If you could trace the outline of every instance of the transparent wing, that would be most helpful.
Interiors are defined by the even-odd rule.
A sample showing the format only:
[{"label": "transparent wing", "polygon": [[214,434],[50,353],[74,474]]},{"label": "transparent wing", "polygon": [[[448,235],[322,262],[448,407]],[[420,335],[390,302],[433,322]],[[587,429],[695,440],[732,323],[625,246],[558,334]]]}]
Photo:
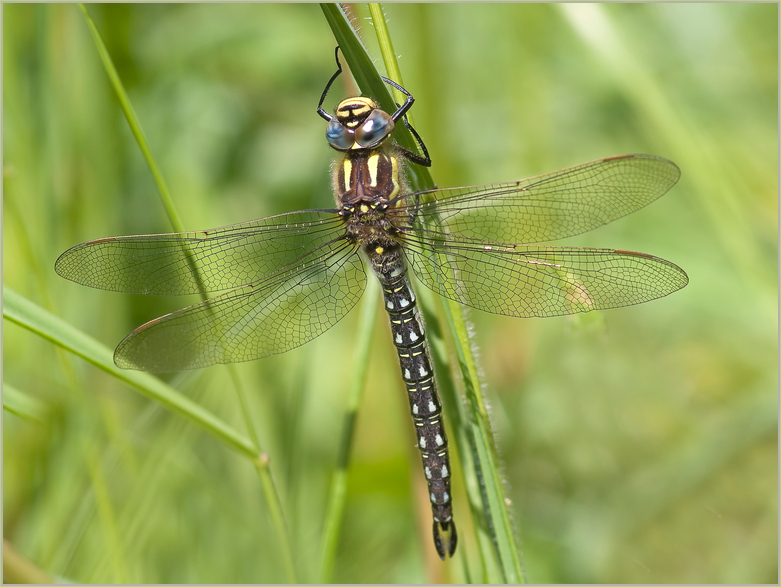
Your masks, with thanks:
[{"label": "transparent wing", "polygon": [[103,238],[78,245],[61,254],[55,265],[56,272],[65,278],[90,287],[127,293],[166,295],[180,295],[229,290],[254,282],[344,235],[343,222],[335,211],[301,211],[205,231]]},{"label": "transparent wing", "polygon": [[608,249],[549,247],[540,245],[492,246],[453,241],[421,242],[409,236],[404,237],[406,258],[416,276],[428,287],[442,296],[477,309],[497,314],[519,317],[536,317],[555,316],[638,304],[667,295],[685,286],[689,282],[686,273],[674,264],[650,255],[628,251]]},{"label": "transparent wing", "polygon": [[399,214],[395,224],[409,231],[437,231],[468,239],[498,243],[534,243],[554,240],[579,234],[605,224],[639,209],[665,194],[679,179],[681,170],[671,161],[651,155],[625,155],[598,160],[516,182],[460,188],[440,189],[406,195],[398,199],[406,201],[408,217],[402,209],[390,209],[389,215]]},{"label": "transparent wing", "polygon": [[135,330],[120,343],[114,354],[115,363],[121,368],[138,369],[156,372],[165,372],[199,368],[214,364],[248,361],[284,352],[310,341],[338,322],[358,301],[365,287],[366,275],[355,245],[342,240],[323,247],[294,264],[292,268],[279,271],[259,281],[153,320]]}]

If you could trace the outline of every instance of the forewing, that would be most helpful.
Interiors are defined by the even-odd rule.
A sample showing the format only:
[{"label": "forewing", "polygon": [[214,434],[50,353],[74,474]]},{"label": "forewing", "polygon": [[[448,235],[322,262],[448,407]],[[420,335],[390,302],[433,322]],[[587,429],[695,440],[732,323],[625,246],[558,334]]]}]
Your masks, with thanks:
[{"label": "forewing", "polygon": [[126,293],[168,295],[185,295],[228,290],[255,282],[336,239],[344,234],[343,221],[334,211],[302,211],[209,230],[192,232],[103,238],[77,245],[61,255],[55,265],[56,272],[65,278],[90,287]]},{"label": "forewing", "polygon": [[683,270],[666,260],[642,253],[609,249],[549,247],[539,245],[483,246],[470,243],[424,244],[407,239],[404,250],[409,264],[418,278],[428,287],[444,297],[474,308],[492,313],[518,317],[536,317],[555,316],[638,304],[667,295],[685,286],[689,279]]},{"label": "forewing", "polygon": [[199,368],[214,364],[248,361],[284,352],[310,341],[338,322],[358,301],[365,287],[366,275],[355,245],[342,241],[306,257],[292,269],[278,272],[258,282],[229,292],[154,320],[138,328],[124,339],[115,350],[114,360],[119,367],[157,372],[165,372]]},{"label": "forewing", "polygon": [[[403,196],[409,217],[398,217],[396,224],[414,232],[439,232],[477,241],[499,243],[535,243],[554,240],[583,233],[640,209],[666,193],[679,179],[681,170],[671,161],[651,155],[626,155],[598,160],[516,182],[461,188],[440,189]],[[406,214],[400,207],[391,209],[389,215]]]}]

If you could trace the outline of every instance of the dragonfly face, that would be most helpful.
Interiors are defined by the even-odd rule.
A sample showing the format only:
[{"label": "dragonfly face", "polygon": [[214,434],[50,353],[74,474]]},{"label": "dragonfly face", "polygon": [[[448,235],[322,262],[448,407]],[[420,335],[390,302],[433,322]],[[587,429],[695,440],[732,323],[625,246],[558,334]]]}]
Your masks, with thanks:
[{"label": "dragonfly face", "polygon": [[[340,66],[325,88],[316,112],[327,121],[327,143],[340,153],[332,178],[338,209],[301,211],[205,231],[103,238],[75,246],[61,255],[54,266],[59,275],[86,286],[128,293],[179,295],[215,292],[219,295],[143,324],[121,341],[114,354],[115,363],[122,368],[167,372],[256,359],[287,351],[310,341],[338,322],[359,301],[367,280],[362,251],[383,288],[384,300],[416,431],[432,507],[434,544],[443,559],[456,551],[457,535],[452,516],[448,446],[424,329],[408,277],[410,269],[425,286],[444,297],[486,312],[518,317],[555,316],[642,303],[670,294],[689,283],[685,272],[671,262],[647,254],[621,250],[547,246],[541,243],[586,232],[637,210],[665,194],[677,181],[681,172],[673,162],[651,155],[624,155],[602,159],[520,181],[410,193],[404,180],[403,163],[432,164],[424,144],[405,117],[414,100],[404,88],[383,77],[407,98],[393,115],[383,112],[370,97],[343,99],[332,116],[321,107],[331,85],[341,71]],[[393,143],[389,136],[400,119],[416,138],[421,153],[410,152]]]},{"label": "dragonfly face", "polygon": [[326,129],[326,137],[330,146],[339,151],[356,150],[374,148],[387,139],[394,128],[394,123],[392,117],[383,111],[379,107],[372,99],[364,97],[355,97],[344,100],[337,106],[334,117],[329,123]]}]

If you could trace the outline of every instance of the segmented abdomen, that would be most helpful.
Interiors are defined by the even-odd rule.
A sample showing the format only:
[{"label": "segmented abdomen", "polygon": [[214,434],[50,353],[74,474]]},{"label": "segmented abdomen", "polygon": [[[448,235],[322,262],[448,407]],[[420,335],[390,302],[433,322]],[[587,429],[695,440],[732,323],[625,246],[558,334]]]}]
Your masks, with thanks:
[{"label": "segmented abdomen", "polygon": [[435,545],[441,558],[454,553],[457,539],[452,517],[452,501],[450,485],[451,472],[446,434],[442,418],[441,408],[422,323],[400,249],[393,247],[367,247],[366,251],[370,258],[383,289],[385,308],[390,318],[393,341],[398,353],[402,374],[407,390],[433,512]]}]

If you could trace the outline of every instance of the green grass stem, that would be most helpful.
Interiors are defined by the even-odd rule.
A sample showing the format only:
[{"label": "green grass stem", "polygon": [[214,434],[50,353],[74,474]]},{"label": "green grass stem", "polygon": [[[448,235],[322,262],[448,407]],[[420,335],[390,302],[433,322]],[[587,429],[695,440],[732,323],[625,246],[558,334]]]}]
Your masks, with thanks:
[{"label": "green grass stem", "polygon": [[[499,559],[503,583],[521,583],[525,582],[513,526],[510,518],[509,505],[506,495],[498,456],[492,434],[478,373],[476,361],[470,340],[463,308],[458,303],[448,300],[443,306],[443,312],[454,338],[459,367],[465,390],[466,402],[462,404],[467,420],[466,434],[472,453],[471,463],[474,467],[474,474],[477,480],[486,523],[482,528],[488,532]],[[485,547],[485,540],[479,539],[480,546]]]},{"label": "green grass stem", "polygon": [[[459,430],[456,443],[463,470],[474,479],[466,485],[474,489],[470,497],[473,504],[480,503],[485,521],[474,524],[479,533],[477,538],[485,568],[491,568],[495,550],[500,570],[499,574],[484,571],[490,581],[517,583],[523,581],[519,555],[507,505],[502,477],[489,425],[473,352],[468,337],[461,307],[453,302],[445,306],[445,315],[456,345],[460,375],[465,387],[467,412],[463,418],[458,418]],[[361,90],[370,95],[385,108],[392,107],[395,101],[386,106],[389,92],[362,44],[355,34],[343,12],[333,5],[321,5]],[[371,4],[370,9],[389,78],[403,85],[400,72],[381,5]],[[453,408],[459,404],[448,370],[439,369],[437,373],[439,386]],[[433,189],[435,185],[427,169],[409,165],[414,168],[411,179],[415,190]],[[399,124],[396,128],[403,146],[415,149],[414,141],[410,144],[404,143],[406,128]],[[449,363],[448,357],[440,355],[435,361],[442,365]],[[436,316],[427,312],[426,320],[429,325],[436,321]],[[432,349],[435,354],[444,350],[443,345],[437,345]],[[489,532],[489,539],[480,536],[481,531]],[[470,458],[463,458],[468,453]]]},{"label": "green grass stem", "polygon": [[343,517],[346,497],[347,477],[354,433],[358,410],[365,387],[374,328],[377,320],[377,301],[379,293],[379,284],[377,280],[369,279],[363,296],[355,341],[350,381],[347,386],[348,392],[335,471],[332,476],[325,518],[323,548],[319,582],[326,583],[331,582]]},{"label": "green grass stem", "polygon": [[107,556],[111,561],[110,569],[111,575],[111,582],[120,583],[127,583],[134,582],[129,573],[127,566],[126,545],[124,541],[128,535],[120,531],[117,521],[117,516],[101,465],[100,460],[93,445],[86,446],[87,467],[91,481],[91,485],[97,507],[98,517],[103,530],[103,534],[107,537]]},{"label": "green grass stem", "polygon": [[23,392],[10,384],[3,382],[3,409],[20,417],[31,422],[41,423],[45,422],[47,409],[45,404],[40,400]]},{"label": "green grass stem", "polygon": [[[91,32],[106,72],[114,89],[131,130],[155,179],[161,201],[171,224],[175,232],[184,232],[184,227],[161,171],[152,154],[139,120],[98,30],[88,13],[84,5],[80,4],[81,8]],[[268,465],[268,457],[261,448],[241,385],[234,366],[227,365],[248,430],[253,442],[255,455],[261,455],[252,461],[258,475],[275,530],[277,532],[288,581],[292,583],[296,582],[295,568],[288,530],[280,500]],[[191,253],[186,249],[188,262],[192,267],[195,275],[199,276],[200,272]],[[201,292],[201,299],[206,299],[205,292]]]},{"label": "green grass stem", "polygon": [[[365,47],[353,29],[347,17],[339,4],[324,4],[320,6],[358,86],[362,92],[376,100],[385,111],[392,112],[396,110],[395,103],[387,85],[383,81]],[[434,185],[428,169],[418,166],[408,166],[408,177],[416,189],[426,189],[419,186]],[[413,152],[417,152],[418,147],[413,137],[404,124],[397,124],[394,129],[393,138],[403,147]]]},{"label": "green grass stem", "polygon": [[[502,476],[482,393],[482,386],[479,379],[475,356],[470,342],[462,307],[456,302],[449,301],[442,307],[455,344],[461,376],[467,401],[465,405],[467,419],[458,423],[462,426],[467,425],[467,443],[457,442],[459,455],[472,451],[471,458],[462,462],[462,468],[475,476],[479,483],[483,511],[488,523],[475,526],[489,530],[492,543],[497,552],[502,573],[501,582],[510,583],[524,582],[518,550],[507,504]],[[389,78],[404,86],[381,4],[370,4],[370,10]],[[478,538],[484,563],[489,557],[485,551],[486,541]],[[416,186],[417,189],[431,189],[436,186],[432,182],[428,185]],[[427,316],[427,322],[432,321],[433,316]],[[461,403],[450,401],[453,407]],[[464,439],[459,433],[457,439]]]},{"label": "green grass stem", "polygon": [[146,397],[159,402],[170,410],[183,416],[227,444],[232,448],[254,459],[258,456],[253,443],[242,434],[207,410],[152,375],[145,372],[119,369],[113,362],[113,352],[102,344],[7,287],[3,287],[3,317],[71,352],[120,380],[129,384]]},{"label": "green grass stem", "polygon": [[3,582],[7,584],[19,584],[23,583],[32,584],[54,584],[53,578],[47,573],[38,568],[34,563],[25,557],[9,542],[3,538]]},{"label": "green grass stem", "polygon": [[93,38],[102,62],[132,132],[155,179],[163,205],[175,232],[184,232],[184,228],[162,174],[153,157],[140,123],[106,47],[96,26],[83,3],[79,4]]}]

